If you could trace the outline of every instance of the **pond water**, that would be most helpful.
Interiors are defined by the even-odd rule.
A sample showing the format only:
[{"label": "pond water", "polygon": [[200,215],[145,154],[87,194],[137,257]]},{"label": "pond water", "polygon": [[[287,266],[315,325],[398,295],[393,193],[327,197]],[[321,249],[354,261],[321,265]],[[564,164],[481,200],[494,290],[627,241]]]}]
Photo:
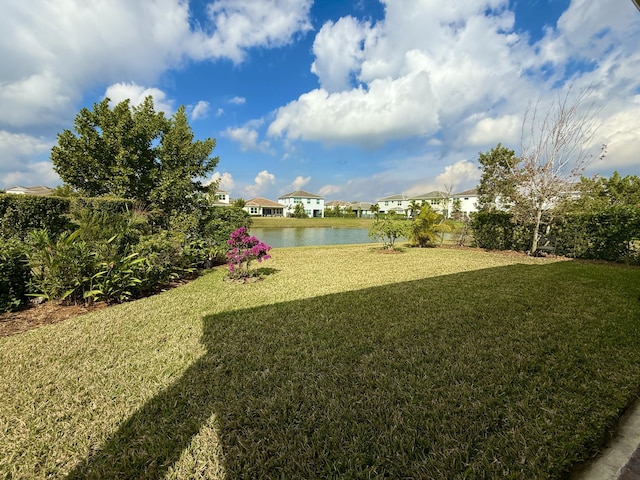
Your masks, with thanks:
[{"label": "pond water", "polygon": [[325,245],[369,243],[373,241],[368,237],[368,228],[335,228],[315,227],[313,228],[251,228],[250,234],[267,244],[275,248],[280,247],[311,246]]}]

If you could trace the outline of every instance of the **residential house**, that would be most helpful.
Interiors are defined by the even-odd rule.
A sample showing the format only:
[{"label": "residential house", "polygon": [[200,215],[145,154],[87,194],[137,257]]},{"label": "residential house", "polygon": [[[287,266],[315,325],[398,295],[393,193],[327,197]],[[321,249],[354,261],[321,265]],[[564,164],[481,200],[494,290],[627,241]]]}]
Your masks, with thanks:
[{"label": "residential house", "polygon": [[435,211],[446,216],[448,216],[451,209],[451,201],[448,194],[442,191],[432,191],[424,194],[411,197],[411,201],[414,201],[419,204],[422,205],[428,204]]},{"label": "residential house", "polygon": [[404,194],[399,194],[397,195],[393,195],[381,198],[376,202],[379,209],[379,213],[384,214],[392,212],[402,215],[407,215],[408,209],[411,199],[408,195]]},{"label": "residential house", "polygon": [[285,216],[293,216],[296,204],[302,204],[305,212],[309,217],[324,217],[324,213],[325,205],[323,196],[318,195],[301,190],[297,190],[288,194],[278,197],[278,201],[285,205]]},{"label": "residential house", "polygon": [[464,217],[469,217],[471,213],[478,211],[478,201],[479,197],[477,189],[471,189],[456,193],[452,195],[452,201],[460,200],[460,208],[461,212]]},{"label": "residential house", "polygon": [[212,206],[220,206],[225,207],[230,206],[230,192],[223,190],[216,190],[213,196],[213,201],[211,201],[211,194],[209,193],[206,194],[208,199],[211,203]]},{"label": "residential house", "polygon": [[285,205],[262,197],[257,197],[246,201],[243,209],[248,212],[252,216],[257,216],[270,217],[277,216],[279,217],[284,215]]},{"label": "residential house", "polygon": [[53,190],[49,187],[45,186],[38,186],[28,187],[20,186],[16,186],[5,190],[5,192],[9,194],[28,195],[46,196],[51,194]]},{"label": "residential house", "polygon": [[373,214],[371,210],[372,203],[364,202],[352,202],[349,206],[352,211],[356,212],[356,216],[362,218],[370,218]]}]

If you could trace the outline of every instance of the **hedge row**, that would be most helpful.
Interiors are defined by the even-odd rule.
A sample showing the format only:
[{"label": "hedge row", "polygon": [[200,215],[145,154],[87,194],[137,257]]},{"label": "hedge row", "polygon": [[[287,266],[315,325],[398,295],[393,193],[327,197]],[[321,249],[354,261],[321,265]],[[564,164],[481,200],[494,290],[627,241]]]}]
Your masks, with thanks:
[{"label": "hedge row", "polygon": [[43,196],[5,194],[0,194],[0,237],[5,239],[14,238],[24,240],[30,230],[43,229],[48,231],[50,235],[57,237],[63,232],[72,228],[70,216],[75,212],[86,209],[96,212],[102,212],[106,214],[121,213],[133,210],[132,200],[120,199],[90,198],[70,198]]},{"label": "hedge row", "polygon": [[[558,217],[549,225],[544,225],[543,231],[549,228],[549,234],[557,237],[556,253],[574,258],[595,259],[633,263],[640,263],[640,208],[633,206],[613,206],[598,212],[570,214]],[[471,227],[477,247],[498,250],[510,250],[525,251],[530,248],[533,231],[533,225],[522,225],[515,222],[512,214],[505,212],[479,212],[472,215]]]}]

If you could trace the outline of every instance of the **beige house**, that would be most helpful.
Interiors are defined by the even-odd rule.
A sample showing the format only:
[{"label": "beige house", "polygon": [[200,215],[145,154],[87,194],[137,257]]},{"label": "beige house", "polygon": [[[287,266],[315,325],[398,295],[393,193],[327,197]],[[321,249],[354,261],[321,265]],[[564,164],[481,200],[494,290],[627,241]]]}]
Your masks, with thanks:
[{"label": "beige house", "polygon": [[252,216],[272,217],[277,216],[279,217],[284,216],[285,205],[279,203],[262,197],[256,197],[245,202],[243,209]]}]

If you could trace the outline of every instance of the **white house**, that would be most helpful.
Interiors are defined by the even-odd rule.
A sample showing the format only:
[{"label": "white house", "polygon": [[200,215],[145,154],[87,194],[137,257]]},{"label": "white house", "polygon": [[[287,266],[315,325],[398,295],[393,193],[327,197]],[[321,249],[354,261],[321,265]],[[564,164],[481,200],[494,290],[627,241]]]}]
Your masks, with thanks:
[{"label": "white house", "polygon": [[463,216],[468,217],[472,213],[478,211],[478,201],[479,197],[477,189],[472,189],[452,194],[452,201],[460,200],[460,208]]},{"label": "white house", "polygon": [[396,195],[393,195],[381,198],[376,202],[379,209],[379,213],[384,214],[394,212],[401,215],[405,215],[408,211],[408,207],[411,201],[411,199],[408,195],[404,194],[400,194]]},{"label": "white house", "polygon": [[278,197],[278,201],[285,206],[285,216],[292,216],[294,212],[296,204],[302,204],[305,212],[309,217],[324,217],[324,210],[325,208],[324,197],[315,194],[300,190],[298,190],[288,194]]},{"label": "white house", "polygon": [[251,216],[264,216],[268,217],[275,216],[283,216],[284,214],[285,205],[262,197],[256,197],[245,202],[243,209],[248,212]]},{"label": "white house", "polygon": [[421,205],[429,204],[433,210],[444,215],[449,215],[451,207],[449,196],[446,192],[438,191],[432,191],[424,194],[411,197],[411,200]]}]

